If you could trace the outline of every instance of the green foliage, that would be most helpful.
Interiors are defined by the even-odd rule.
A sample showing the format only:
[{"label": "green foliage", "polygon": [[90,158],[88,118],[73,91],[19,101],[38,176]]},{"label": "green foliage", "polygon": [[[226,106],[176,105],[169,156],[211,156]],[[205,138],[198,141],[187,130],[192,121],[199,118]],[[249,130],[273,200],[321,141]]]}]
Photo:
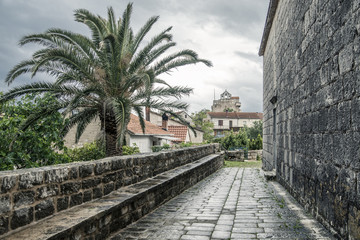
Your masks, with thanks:
[{"label": "green foliage", "polygon": [[52,95],[48,94],[42,97],[33,95],[25,95],[18,101],[13,100],[6,103],[2,104],[1,108],[0,123],[0,170],[9,170],[23,168],[35,167],[67,162],[70,160],[57,151],[65,150],[64,143],[62,139],[61,130],[64,126],[64,120],[62,116],[58,111],[33,123],[32,125],[25,129],[22,127],[26,119],[32,114],[38,112],[47,107],[50,107],[57,104],[56,100]]},{"label": "green foliage", "polygon": [[194,125],[199,128],[204,132],[203,138],[204,142],[212,142],[213,138],[214,140],[213,129],[214,125],[213,122],[204,120],[207,118],[207,112],[211,111],[207,109],[202,109],[202,110],[196,113],[192,113],[192,117]]},{"label": "green foliage", "polygon": [[168,144],[163,144],[162,147],[165,151],[166,150],[170,149],[171,146]]},{"label": "green foliage", "polygon": [[222,111],[225,112],[232,112],[235,111],[231,108],[226,108]]},{"label": "green foliage", "polygon": [[179,145],[180,148],[184,148],[193,146],[193,143],[191,142],[186,142],[188,143],[183,142],[182,141]]},{"label": "green foliage", "polygon": [[72,162],[87,161],[100,159],[105,157],[105,150],[103,145],[99,142],[94,142],[92,143],[87,143],[82,147],[80,147],[72,149],[67,149],[65,152],[64,156],[67,156],[70,160]]},{"label": "green foliage", "polygon": [[123,155],[132,155],[138,153],[140,153],[139,147],[135,144],[137,143],[133,143],[133,146],[124,146],[122,147],[123,153]]},{"label": "green foliage", "polygon": [[240,148],[246,148],[248,145],[248,139],[245,131],[241,130],[239,132],[235,133],[232,131],[224,137],[222,138],[221,143],[222,147],[226,149],[226,150],[230,150]]},{"label": "green foliage", "polygon": [[263,125],[262,121],[255,121],[252,127],[246,127],[244,128],[246,132],[249,139],[256,139],[259,134],[260,134],[261,138],[263,135]]},{"label": "green foliage", "polygon": [[167,150],[171,148],[172,147],[168,144],[163,144],[162,146],[158,145],[152,146],[152,151],[155,152],[159,152],[163,150]]},{"label": "green foliage", "polygon": [[249,149],[252,150],[258,150],[262,149],[263,144],[263,140],[260,134],[259,134],[256,139],[253,139],[249,140]]}]

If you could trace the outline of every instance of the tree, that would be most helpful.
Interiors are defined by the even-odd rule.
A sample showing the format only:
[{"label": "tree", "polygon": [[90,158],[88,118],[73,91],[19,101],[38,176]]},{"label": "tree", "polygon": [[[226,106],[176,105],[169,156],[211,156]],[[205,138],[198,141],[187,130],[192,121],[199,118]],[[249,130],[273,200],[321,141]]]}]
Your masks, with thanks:
[{"label": "tree", "polygon": [[227,150],[232,150],[238,148],[243,148],[248,147],[248,140],[246,132],[244,130],[240,129],[240,131],[236,133],[235,133],[231,130],[226,136],[221,139],[221,146]]},{"label": "tree", "polygon": [[35,52],[31,59],[20,62],[9,73],[5,81],[9,84],[20,75],[30,73],[34,76],[39,72],[44,72],[55,77],[56,82],[37,82],[14,88],[7,93],[0,99],[0,103],[17,97],[27,93],[39,93],[50,92],[56,94],[59,103],[36,112],[28,117],[27,122],[23,125],[25,128],[33,124],[40,119],[62,110],[65,115],[74,112],[69,118],[68,122],[64,129],[64,134],[72,127],[77,125],[76,140],[78,140],[88,124],[98,116],[101,121],[101,127],[105,133],[106,156],[120,154],[131,111],[135,111],[139,116],[141,126],[144,132],[143,107],[150,107],[167,113],[185,122],[181,117],[176,115],[174,111],[185,110],[188,105],[178,100],[183,96],[188,95],[192,92],[191,88],[169,85],[163,80],[159,76],[179,67],[191,64],[202,63],[208,66],[213,65],[209,61],[202,59],[192,50],[184,50],[164,56],[175,44],[170,33],[171,27],[156,35],[148,43],[143,43],[144,38],[156,22],[159,17],[151,17],[142,28],[135,34],[130,26],[130,18],[132,10],[132,4],[128,4],[122,18],[116,21],[113,9],[108,7],[108,18],[105,19],[84,9],[75,10],[75,20],[84,24],[91,30],[91,39],[83,35],[60,29],[50,29],[43,33],[26,36],[20,40],[20,45],[35,43],[44,47]]},{"label": "tree", "polygon": [[35,95],[24,95],[20,101],[11,101],[1,106],[0,125],[0,170],[9,170],[30,167],[49,165],[56,163],[67,162],[67,158],[56,151],[64,150],[64,143],[61,134],[61,130],[64,126],[64,120],[62,116],[59,112],[45,117],[40,121],[21,131],[22,125],[27,117],[45,106],[50,106],[57,103],[55,98],[49,94],[42,97],[35,97]]},{"label": "tree", "polygon": [[213,122],[204,120],[207,118],[207,113],[211,111],[207,109],[202,109],[201,111],[194,113],[190,114],[193,116],[191,116],[194,124],[194,127],[197,127],[201,129],[204,133],[203,137],[204,141],[212,141],[212,140],[214,137],[213,133],[213,129],[214,125]]},{"label": "tree", "polygon": [[245,130],[247,134],[249,139],[256,139],[258,136],[259,134],[262,138],[263,134],[263,128],[262,126],[263,124],[261,120],[260,121],[256,121],[254,122],[252,127],[245,127]]}]

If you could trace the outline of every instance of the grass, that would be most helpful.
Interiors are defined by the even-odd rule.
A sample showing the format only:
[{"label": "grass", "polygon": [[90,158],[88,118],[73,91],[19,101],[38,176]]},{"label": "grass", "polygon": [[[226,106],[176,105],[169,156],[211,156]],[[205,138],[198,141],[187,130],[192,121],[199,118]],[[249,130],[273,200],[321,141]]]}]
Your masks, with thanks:
[{"label": "grass", "polygon": [[225,161],[225,163],[224,167],[231,167],[248,168],[261,168],[262,166],[262,162],[260,161],[253,161],[241,162],[229,161]]}]

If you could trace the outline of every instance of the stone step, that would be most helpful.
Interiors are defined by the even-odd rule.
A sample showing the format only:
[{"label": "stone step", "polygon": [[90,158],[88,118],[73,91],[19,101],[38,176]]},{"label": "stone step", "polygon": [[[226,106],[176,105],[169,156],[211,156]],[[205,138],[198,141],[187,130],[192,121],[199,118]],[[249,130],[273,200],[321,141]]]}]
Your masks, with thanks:
[{"label": "stone step", "polygon": [[0,239],[22,240],[59,239],[63,240],[78,239],[104,239],[114,232],[137,220],[157,207],[166,201],[177,195],[186,189],[217,170],[223,165],[223,156],[220,154],[212,154],[193,162],[168,171],[138,183],[121,188],[104,197],[83,204],[61,212],[49,217],[21,228],[0,237]]}]

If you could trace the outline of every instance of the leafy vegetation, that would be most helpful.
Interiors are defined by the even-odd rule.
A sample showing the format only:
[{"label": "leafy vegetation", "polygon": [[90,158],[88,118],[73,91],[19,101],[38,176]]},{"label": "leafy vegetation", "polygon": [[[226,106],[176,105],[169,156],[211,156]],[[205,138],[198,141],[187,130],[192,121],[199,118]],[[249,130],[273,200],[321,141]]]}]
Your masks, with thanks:
[{"label": "leafy vegetation", "polygon": [[260,134],[259,134],[256,139],[253,139],[249,140],[249,149],[252,150],[257,150],[262,149],[263,144],[263,140]]},{"label": "leafy vegetation", "polygon": [[83,145],[85,146],[72,149],[67,149],[65,152],[64,157],[68,157],[70,162],[87,161],[100,159],[105,157],[105,149],[102,143],[100,142],[92,142],[94,143],[88,143]]},{"label": "leafy vegetation", "polygon": [[139,147],[134,143],[133,142],[133,146],[124,146],[122,147],[123,153],[122,151],[123,155],[132,155],[138,153],[140,153]]},{"label": "leafy vegetation", "polygon": [[263,134],[263,125],[262,121],[257,121],[253,122],[253,127],[246,127],[244,128],[249,139],[256,139],[258,136],[259,134],[262,138]]},{"label": "leafy vegetation", "polygon": [[248,139],[245,131],[244,131],[240,129],[239,132],[235,133],[232,131],[224,137],[222,138],[221,143],[222,147],[226,149],[226,150],[230,150],[242,148],[246,148],[248,145]]},{"label": "leafy vegetation", "polygon": [[213,129],[214,125],[213,122],[204,120],[207,118],[207,113],[211,110],[206,109],[202,109],[201,111],[194,113],[192,113],[192,119],[195,127],[197,127],[201,129],[204,133],[203,138],[204,142],[211,142],[214,138],[213,133]]},{"label": "leafy vegetation", "polygon": [[17,101],[13,100],[1,105],[0,120],[0,170],[9,170],[23,168],[35,167],[49,165],[67,162],[71,160],[58,152],[65,149],[61,134],[61,130],[64,126],[65,122],[61,114],[56,112],[43,118],[25,129],[23,127],[27,119],[31,114],[47,107],[51,107],[57,104],[57,102],[53,95],[48,94],[44,96],[26,95]]},{"label": "leafy vegetation", "polygon": [[[17,64],[8,74],[5,81],[10,84],[22,74],[31,73],[33,78],[39,71],[55,77],[55,82],[37,82],[16,87],[3,95],[0,99],[0,104],[28,93],[53,93],[57,98],[57,102],[32,112],[18,130],[25,131],[29,127],[36,127],[38,123],[62,110],[64,114],[73,113],[63,127],[62,136],[73,126],[77,126],[76,140],[78,140],[89,123],[97,117],[101,118],[101,127],[105,133],[105,152],[107,156],[121,154],[121,150],[131,111],[136,112],[140,119],[140,124],[144,132],[143,107],[149,107],[167,113],[185,123],[185,120],[174,113],[187,108],[188,104],[180,101],[181,97],[192,93],[192,88],[177,86],[169,86],[160,76],[180,67],[191,64],[202,63],[208,66],[212,65],[210,61],[199,58],[196,52],[186,49],[171,54],[167,51],[176,45],[172,40],[171,27],[165,29],[150,40],[142,41],[160,17],[151,17],[136,34],[129,25],[132,11],[132,4],[128,4],[121,19],[116,20],[112,7],[108,8],[107,20],[84,9],[75,10],[75,20],[86,25],[91,33],[91,38],[84,35],[61,29],[53,28],[39,34],[34,34],[23,37],[20,41],[20,46],[32,43],[39,44],[42,48],[34,53],[32,57]],[[53,123],[41,126],[52,125],[57,125]],[[27,156],[18,156],[22,158]]]}]

